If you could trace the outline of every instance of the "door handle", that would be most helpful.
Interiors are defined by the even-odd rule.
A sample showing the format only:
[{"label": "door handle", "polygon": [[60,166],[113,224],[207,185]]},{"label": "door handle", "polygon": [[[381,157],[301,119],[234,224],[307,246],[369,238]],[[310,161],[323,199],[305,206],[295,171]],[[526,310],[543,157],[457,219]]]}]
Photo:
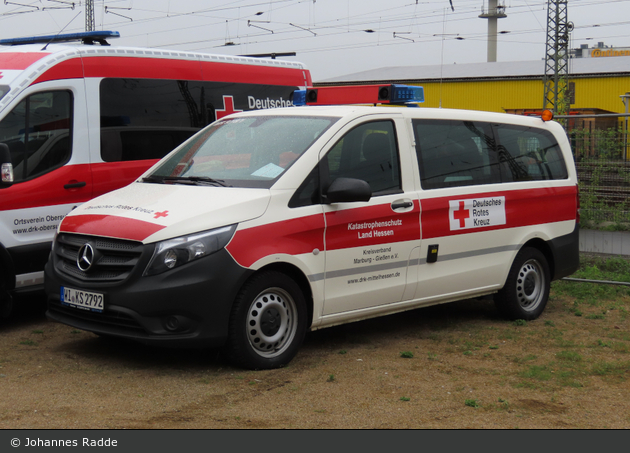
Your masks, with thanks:
[{"label": "door handle", "polygon": [[81,188],[86,186],[86,182],[71,182],[69,183],[64,185],[64,189],[72,189]]},{"label": "door handle", "polygon": [[394,210],[403,209],[407,209],[413,207],[413,202],[409,200],[398,200],[393,202],[392,201],[391,208]]}]

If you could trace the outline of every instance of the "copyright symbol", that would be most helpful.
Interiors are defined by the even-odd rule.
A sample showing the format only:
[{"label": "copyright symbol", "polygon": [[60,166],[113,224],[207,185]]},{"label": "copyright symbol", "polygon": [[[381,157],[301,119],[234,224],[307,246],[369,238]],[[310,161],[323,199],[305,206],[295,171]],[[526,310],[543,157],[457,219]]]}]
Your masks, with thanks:
[{"label": "copyright symbol", "polygon": [[19,447],[20,445],[20,440],[17,438],[13,438],[11,441],[12,448],[13,447]]}]

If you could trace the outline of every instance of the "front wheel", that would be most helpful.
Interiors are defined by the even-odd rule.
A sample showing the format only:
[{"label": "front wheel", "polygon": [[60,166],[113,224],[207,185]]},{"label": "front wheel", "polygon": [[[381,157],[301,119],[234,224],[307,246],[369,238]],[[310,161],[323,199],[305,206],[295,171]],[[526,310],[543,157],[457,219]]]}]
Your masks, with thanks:
[{"label": "front wheel", "polygon": [[230,319],[228,341],[223,352],[227,359],[238,366],[251,369],[269,369],[281,367],[289,363],[297,353],[307,329],[307,311],[303,294],[296,282],[283,273],[272,271],[267,271],[255,276],[245,284],[235,300]]},{"label": "front wheel", "polygon": [[527,247],[520,250],[513,263],[504,286],[497,294],[494,299],[497,307],[502,314],[510,319],[517,319],[532,320],[538,318],[543,311],[547,303],[550,289],[550,275],[549,266],[543,253],[535,248]]}]

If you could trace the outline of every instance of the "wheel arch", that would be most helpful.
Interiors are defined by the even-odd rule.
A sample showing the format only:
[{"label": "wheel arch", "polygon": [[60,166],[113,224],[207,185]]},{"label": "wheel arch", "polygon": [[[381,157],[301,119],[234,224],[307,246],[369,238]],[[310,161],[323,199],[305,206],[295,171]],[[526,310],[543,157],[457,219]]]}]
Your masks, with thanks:
[{"label": "wheel arch", "polygon": [[271,263],[259,269],[248,278],[248,280],[261,273],[267,271],[275,271],[280,272],[288,276],[294,280],[302,290],[307,307],[308,319],[310,320],[307,328],[310,328],[313,322],[313,316],[314,306],[312,289],[308,279],[304,273],[297,267],[289,263],[282,262],[280,263]]},{"label": "wheel arch", "polygon": [[533,238],[526,242],[521,249],[527,247],[531,247],[539,250],[545,257],[547,261],[549,269],[550,276],[550,280],[554,281],[555,271],[555,260],[553,252],[551,248],[548,243],[544,240],[539,238]]},{"label": "wheel arch", "polygon": [[0,286],[5,288],[10,291],[15,288],[15,270],[11,256],[7,250],[1,242],[0,245],[0,270],[3,270],[0,273],[0,279],[2,279],[2,286]]}]

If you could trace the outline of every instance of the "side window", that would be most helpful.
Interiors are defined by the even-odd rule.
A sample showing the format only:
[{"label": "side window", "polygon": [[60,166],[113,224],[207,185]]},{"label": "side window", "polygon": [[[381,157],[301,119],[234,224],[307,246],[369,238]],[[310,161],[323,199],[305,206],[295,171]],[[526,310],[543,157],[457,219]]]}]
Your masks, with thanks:
[{"label": "side window", "polygon": [[62,166],[70,159],[72,151],[72,130],[73,116],[72,112],[73,98],[71,91],[48,91],[30,95],[19,103],[0,123],[0,142],[7,144],[10,150],[14,171],[15,182],[25,181],[39,176]]},{"label": "side window", "polygon": [[100,85],[101,158],[107,162],[126,161],[161,158],[204,126],[209,122],[206,110],[201,108],[204,96],[204,89],[197,83],[169,80],[119,79],[104,79]]},{"label": "side window", "polygon": [[502,180],[509,181],[564,179],[568,178],[567,170],[560,147],[551,133],[542,129],[527,127],[500,124],[494,126],[500,155]]},{"label": "side window", "polygon": [[417,152],[423,189],[431,189],[460,186],[487,184],[500,182],[500,175],[496,150],[490,124],[465,121],[437,120],[413,120]]},{"label": "side window", "polygon": [[373,196],[401,192],[401,184],[398,150],[394,126],[391,121],[376,121],[363,124],[351,130],[333,146],[322,163],[325,167],[321,173],[327,173],[326,178],[322,174],[322,183],[327,184],[340,177],[361,179],[368,182],[371,188]]}]

